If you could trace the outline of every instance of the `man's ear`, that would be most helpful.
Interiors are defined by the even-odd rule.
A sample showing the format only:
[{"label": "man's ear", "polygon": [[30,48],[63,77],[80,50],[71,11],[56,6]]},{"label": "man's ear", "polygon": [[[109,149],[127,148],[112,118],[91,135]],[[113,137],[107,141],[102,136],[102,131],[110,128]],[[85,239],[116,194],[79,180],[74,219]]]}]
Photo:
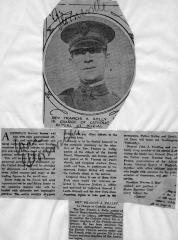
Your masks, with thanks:
[{"label": "man's ear", "polygon": [[74,62],[72,57],[69,57],[69,63],[71,66],[72,68],[74,66]]},{"label": "man's ear", "polygon": [[71,56],[69,59],[69,63],[72,69],[75,70],[75,63],[73,58]]},{"label": "man's ear", "polygon": [[106,67],[109,67],[110,65],[110,53],[106,53]]}]

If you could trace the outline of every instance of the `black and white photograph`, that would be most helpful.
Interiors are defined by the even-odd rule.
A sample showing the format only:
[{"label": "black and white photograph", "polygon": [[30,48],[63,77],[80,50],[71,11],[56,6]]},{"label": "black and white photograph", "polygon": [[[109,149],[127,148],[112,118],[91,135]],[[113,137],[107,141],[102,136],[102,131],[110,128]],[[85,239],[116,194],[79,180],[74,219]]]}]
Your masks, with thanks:
[{"label": "black and white photograph", "polygon": [[75,21],[64,26],[62,30],[58,28],[49,38],[45,53],[44,71],[46,83],[57,101],[68,109],[88,112],[90,113],[103,111],[118,106],[129,93],[133,80],[135,68],[135,59],[132,40],[127,35],[123,28],[111,18],[104,16],[87,15],[81,17]]},{"label": "black and white photograph", "polygon": [[178,39],[178,1],[129,0],[19,0],[0,0],[0,63],[0,126],[1,130],[0,219],[0,240],[148,240],[178,240],[178,174],[177,170],[178,158]]}]

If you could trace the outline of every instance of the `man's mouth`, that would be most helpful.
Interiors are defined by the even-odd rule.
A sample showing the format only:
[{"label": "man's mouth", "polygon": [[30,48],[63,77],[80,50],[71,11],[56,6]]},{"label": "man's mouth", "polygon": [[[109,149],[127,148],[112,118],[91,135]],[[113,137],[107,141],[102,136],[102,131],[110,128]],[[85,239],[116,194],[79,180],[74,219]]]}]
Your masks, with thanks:
[{"label": "man's mouth", "polygon": [[84,70],[89,70],[97,68],[93,66],[94,67],[86,67],[82,69]]}]

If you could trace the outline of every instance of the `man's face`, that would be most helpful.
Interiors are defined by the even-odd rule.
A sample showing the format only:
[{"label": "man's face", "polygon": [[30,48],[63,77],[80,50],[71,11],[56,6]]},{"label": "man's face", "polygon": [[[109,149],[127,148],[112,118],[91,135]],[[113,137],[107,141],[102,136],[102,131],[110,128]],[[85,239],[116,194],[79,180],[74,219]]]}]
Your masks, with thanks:
[{"label": "man's face", "polygon": [[86,48],[82,48],[72,51],[71,55],[72,55],[71,61],[75,68],[81,81],[87,83],[93,83],[98,82],[104,79],[104,76],[106,64],[106,50],[100,47],[84,47]]}]

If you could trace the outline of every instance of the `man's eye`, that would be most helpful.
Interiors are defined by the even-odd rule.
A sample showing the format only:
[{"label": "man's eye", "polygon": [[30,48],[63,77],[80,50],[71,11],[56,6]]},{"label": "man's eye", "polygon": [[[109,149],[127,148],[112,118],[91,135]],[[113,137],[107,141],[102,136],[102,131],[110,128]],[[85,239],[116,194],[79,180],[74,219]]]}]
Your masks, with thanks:
[{"label": "man's eye", "polygon": [[89,53],[93,54],[97,53],[101,53],[102,51],[102,49],[100,48],[90,48],[89,51]]},{"label": "man's eye", "polygon": [[88,51],[91,55],[92,54],[96,53],[96,49],[92,48],[88,49]]},{"label": "man's eye", "polygon": [[82,54],[81,51],[81,49],[76,50],[74,51],[74,55],[78,55]]},{"label": "man's eye", "polygon": [[85,49],[77,49],[73,51],[72,50],[72,55],[78,56],[79,55],[85,55],[88,51],[90,54],[101,53],[102,49],[100,48],[87,48]]},{"label": "man's eye", "polygon": [[87,51],[87,49],[81,49],[80,53],[81,52],[80,54],[85,55]]},{"label": "man's eye", "polygon": [[87,52],[86,51],[85,49],[78,49],[73,51],[72,50],[72,55],[78,56],[79,55],[83,55]]}]

